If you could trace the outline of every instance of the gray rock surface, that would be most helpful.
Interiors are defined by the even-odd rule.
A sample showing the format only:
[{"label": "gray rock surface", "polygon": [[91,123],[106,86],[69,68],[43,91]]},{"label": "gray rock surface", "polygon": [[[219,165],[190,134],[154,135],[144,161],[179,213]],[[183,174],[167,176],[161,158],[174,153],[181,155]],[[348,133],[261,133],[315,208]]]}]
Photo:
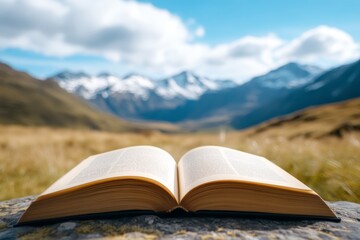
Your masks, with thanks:
[{"label": "gray rock surface", "polygon": [[48,225],[34,227],[30,226],[14,227],[19,218],[24,211],[35,197],[27,197],[0,202],[0,239],[13,239],[17,238],[28,239],[97,239],[101,238],[132,239],[156,239],[160,238],[167,239],[242,239],[360,239],[360,204],[348,202],[328,202],[329,205],[343,221],[339,223],[323,221],[306,220],[280,221],[264,219],[230,218],[202,217],[193,217],[163,218],[152,215],[148,215],[132,217],[121,217],[114,219],[83,220],[79,221],[75,220]]}]

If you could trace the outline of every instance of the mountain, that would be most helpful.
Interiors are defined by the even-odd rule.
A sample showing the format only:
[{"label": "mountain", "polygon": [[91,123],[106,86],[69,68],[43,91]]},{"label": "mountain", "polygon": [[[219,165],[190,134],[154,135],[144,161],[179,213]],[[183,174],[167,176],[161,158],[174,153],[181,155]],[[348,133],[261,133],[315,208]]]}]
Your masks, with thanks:
[{"label": "mountain", "polygon": [[203,124],[214,126],[228,122],[233,116],[240,115],[245,115],[258,107],[263,105],[277,98],[279,98],[310,82],[317,75],[321,72],[321,69],[312,66],[302,65],[294,63],[289,63],[274,70],[264,75],[254,78],[242,85],[229,88],[224,88],[217,91],[206,92],[197,99],[187,101],[183,104],[173,109],[163,109],[152,111],[147,111],[141,115],[144,119],[159,120],[173,122],[178,122],[191,121],[197,125]]},{"label": "mountain", "polygon": [[128,119],[139,119],[143,120],[143,113],[149,111],[173,109],[189,100],[195,100],[205,93],[235,86],[234,81],[224,80],[211,80],[205,77],[199,76],[191,72],[187,71],[182,72],[174,76],[160,80],[154,80],[137,74],[133,74],[120,78],[112,74],[104,73],[95,76],[91,76],[81,72],[73,73],[65,71],[55,75],[49,78],[58,82],[61,87],[85,99],[102,110],[109,112]]},{"label": "mountain", "polygon": [[357,98],[337,103],[328,104],[320,106],[312,107],[268,121],[247,130],[248,134],[253,135],[280,137],[285,137],[289,139],[300,138],[319,138],[332,136],[335,137],[342,137],[347,134],[356,132],[360,133],[360,98]]},{"label": "mountain", "polygon": [[360,60],[351,64],[345,65],[332,69],[321,74],[314,78],[314,80],[283,96],[255,109],[250,114],[235,116],[231,123],[232,126],[238,129],[246,128],[260,123],[275,117],[281,116],[307,107],[330,103],[333,103],[353,98],[360,97]]},{"label": "mountain", "polygon": [[[85,128],[116,131],[128,129],[130,125],[119,119],[99,111],[95,109],[83,100],[71,94],[64,90],[52,81],[44,81],[38,80],[25,73],[14,70],[10,66],[0,63],[0,124],[7,124],[36,125],[43,125],[60,127]],[[71,76],[66,74],[63,76]]]},{"label": "mountain", "polygon": [[255,78],[251,81],[253,85],[255,83],[262,87],[276,89],[289,89],[298,88],[310,82],[313,78],[315,76],[323,71],[321,68],[314,66],[308,65],[304,65],[291,62],[276,69],[271,71],[268,73],[262,76]]},{"label": "mountain", "polygon": [[156,90],[157,94],[162,95],[166,99],[176,98],[180,97],[186,99],[196,99],[205,92],[218,89],[220,86],[217,82],[207,79],[208,78],[198,76],[190,72],[185,71],[178,74],[169,78],[163,79],[158,82]]}]

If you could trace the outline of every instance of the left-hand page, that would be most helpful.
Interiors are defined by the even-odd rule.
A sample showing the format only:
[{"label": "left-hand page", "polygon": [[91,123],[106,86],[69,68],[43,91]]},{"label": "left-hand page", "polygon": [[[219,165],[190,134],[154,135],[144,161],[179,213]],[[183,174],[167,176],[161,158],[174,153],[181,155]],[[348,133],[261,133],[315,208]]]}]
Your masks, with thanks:
[{"label": "left-hand page", "polygon": [[84,160],[79,164],[58,180],[40,195],[40,198],[49,194],[53,194],[71,188],[99,180],[108,179],[119,177],[132,177],[147,178],[159,183],[169,191],[172,193],[176,200],[178,200],[177,165],[176,167],[176,162],[170,154],[159,148],[151,146],[134,146],[91,156]]}]

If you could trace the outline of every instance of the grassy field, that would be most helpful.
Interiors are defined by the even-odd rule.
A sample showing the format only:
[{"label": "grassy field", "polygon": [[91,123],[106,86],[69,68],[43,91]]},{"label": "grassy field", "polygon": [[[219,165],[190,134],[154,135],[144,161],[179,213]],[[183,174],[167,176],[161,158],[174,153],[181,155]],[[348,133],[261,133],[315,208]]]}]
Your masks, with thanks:
[{"label": "grassy field", "polygon": [[160,147],[168,151],[178,160],[182,154],[194,147],[204,145],[222,145],[264,156],[271,160],[289,172],[319,193],[325,200],[344,200],[360,202],[360,135],[350,133],[341,139],[333,137],[323,138],[321,140],[300,138],[292,139],[270,135],[249,136],[247,132],[235,132],[227,133],[225,138],[220,138],[218,132],[208,133],[174,134],[165,134],[149,131],[142,133],[111,133],[83,130],[56,129],[39,127],[0,126],[0,200],[40,193],[61,176],[83,159],[90,155],[114,149],[135,145],[152,145]]}]

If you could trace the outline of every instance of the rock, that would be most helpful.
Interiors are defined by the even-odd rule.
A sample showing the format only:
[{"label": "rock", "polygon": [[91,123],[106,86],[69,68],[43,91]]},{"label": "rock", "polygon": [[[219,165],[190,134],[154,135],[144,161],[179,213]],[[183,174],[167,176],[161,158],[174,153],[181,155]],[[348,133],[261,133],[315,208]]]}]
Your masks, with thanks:
[{"label": "rock", "polygon": [[167,217],[165,218],[153,215],[147,215],[131,217],[122,217],[107,219],[81,220],[76,220],[39,226],[28,226],[14,227],[19,218],[35,196],[27,197],[0,202],[0,239],[14,239],[22,237],[29,239],[96,239],[109,237],[145,239],[156,239],[160,238],[165,239],[205,239],[233,239],[237,238],[244,239],[340,239],[360,239],[360,204],[342,201],[338,202],[328,202],[328,204],[342,220],[340,223],[324,221],[306,220],[275,220],[256,218],[240,218],[230,217],[226,218],[212,217]]},{"label": "rock", "polygon": [[62,232],[75,230],[73,229],[76,227],[76,223],[72,222],[65,222],[63,223],[62,223],[58,226],[57,231]]},{"label": "rock", "polygon": [[0,220],[0,231],[7,228],[7,224],[2,220]]}]

